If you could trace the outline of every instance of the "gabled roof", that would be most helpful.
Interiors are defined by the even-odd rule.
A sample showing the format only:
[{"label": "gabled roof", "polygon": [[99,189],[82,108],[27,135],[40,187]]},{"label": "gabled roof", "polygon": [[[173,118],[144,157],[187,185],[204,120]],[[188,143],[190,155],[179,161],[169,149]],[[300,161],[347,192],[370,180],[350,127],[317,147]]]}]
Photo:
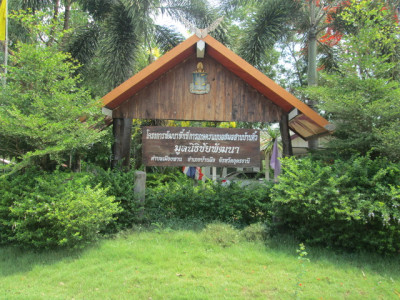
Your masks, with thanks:
[{"label": "gabled roof", "polygon": [[[296,108],[303,114],[304,118],[309,120],[319,128],[319,132],[328,132],[326,127],[330,123],[304,103],[276,83],[212,37],[208,35],[203,39],[206,45],[206,53],[259,92],[279,106],[285,111],[288,112]],[[133,95],[150,84],[166,72],[196,52],[196,43],[201,40],[198,36],[194,35],[189,38],[120,85],[103,97],[103,106],[112,110],[116,108]]]}]

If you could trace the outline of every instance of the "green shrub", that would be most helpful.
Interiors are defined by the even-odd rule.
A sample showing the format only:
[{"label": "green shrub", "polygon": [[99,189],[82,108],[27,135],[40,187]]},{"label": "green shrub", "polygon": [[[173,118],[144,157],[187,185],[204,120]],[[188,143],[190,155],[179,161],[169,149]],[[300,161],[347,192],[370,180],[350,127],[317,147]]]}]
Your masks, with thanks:
[{"label": "green shrub", "polygon": [[202,236],[205,241],[213,243],[218,245],[222,247],[228,247],[239,242],[239,230],[234,228],[233,226],[228,224],[218,222],[216,223],[212,223],[207,225],[205,229],[202,232]]},{"label": "green shrub", "polygon": [[140,221],[139,211],[140,207],[134,192],[135,170],[123,171],[118,169],[106,170],[99,168],[92,167],[91,172],[95,175],[92,181],[92,187],[99,184],[105,189],[108,196],[115,197],[115,201],[118,202],[122,209],[116,214],[114,220],[106,227],[106,232],[113,233],[129,228]]},{"label": "green shrub", "polygon": [[151,188],[158,187],[156,186],[162,185],[168,182],[174,181],[176,180],[177,168],[169,167],[164,167],[164,168],[163,172],[157,172],[147,173],[146,182],[146,187]]},{"label": "green shrub", "polygon": [[246,241],[252,242],[255,241],[262,241],[266,240],[267,236],[267,229],[265,224],[261,223],[255,223],[248,226],[247,226],[240,231],[240,236]]},{"label": "green shrub", "polygon": [[66,173],[56,172],[51,174],[28,170],[25,174],[11,176],[1,179],[2,186],[13,187],[9,190],[1,190],[0,195],[2,200],[1,205],[1,231],[2,237],[18,245],[40,248],[64,247],[71,248],[79,248],[97,239],[99,232],[113,219],[113,215],[121,211],[113,197],[106,196],[106,190],[98,186],[90,187],[91,176],[87,174]]},{"label": "green shrub", "polygon": [[14,224],[11,223],[10,208],[13,204],[15,202],[33,193],[36,182],[35,178],[39,175],[39,173],[31,169],[26,172],[19,175],[15,175],[7,177],[0,177],[0,243],[5,244],[9,243],[9,238],[13,236],[13,232]]},{"label": "green shrub", "polygon": [[212,182],[195,182],[182,174],[175,174],[175,181],[169,181],[165,183],[147,190],[146,199],[146,215],[149,220],[162,222],[166,219],[184,219],[189,217],[208,222],[218,220],[222,222],[246,225],[257,222],[262,222],[270,217],[270,197],[269,195],[272,185],[267,183],[248,187],[242,187],[234,183],[228,186],[223,186],[220,184]]},{"label": "green shrub", "polygon": [[400,173],[399,166],[384,159],[377,159],[373,160],[368,157],[355,157],[347,161],[339,161],[329,164],[307,158],[299,160],[292,158],[282,159],[283,174],[279,178],[279,183],[273,188],[271,197],[278,222],[274,224],[278,230],[288,230],[307,243],[316,243],[353,250],[369,250],[383,252],[396,252],[400,250],[400,226],[399,191]]}]

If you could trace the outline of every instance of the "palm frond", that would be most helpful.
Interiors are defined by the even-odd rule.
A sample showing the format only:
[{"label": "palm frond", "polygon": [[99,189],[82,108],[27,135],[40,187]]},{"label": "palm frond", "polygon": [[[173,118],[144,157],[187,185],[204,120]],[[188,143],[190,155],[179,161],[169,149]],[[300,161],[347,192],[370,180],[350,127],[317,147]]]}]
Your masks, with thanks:
[{"label": "palm frond", "polygon": [[338,55],[337,50],[339,49],[323,44],[319,44],[319,51],[320,55],[319,62],[320,68],[329,73],[338,72],[340,68],[339,69],[338,60]]},{"label": "palm frond", "polygon": [[81,64],[85,64],[91,60],[95,54],[97,49],[100,32],[100,28],[97,24],[93,23],[89,23],[88,26],[78,29],[74,34],[67,46],[66,51],[70,53],[74,59],[78,60]]},{"label": "palm frond", "polygon": [[110,15],[107,20],[107,24],[105,30],[105,36],[101,46],[100,54],[103,59],[103,76],[108,85],[112,88],[120,84],[133,75],[133,69],[135,58],[135,52],[137,49],[140,41],[137,30],[131,17],[129,12],[123,4],[120,1],[117,5],[113,6]]},{"label": "palm frond", "polygon": [[106,18],[110,13],[112,9],[112,5],[116,2],[112,0],[77,0],[78,4],[79,3],[83,10],[87,11],[95,20],[102,20]]},{"label": "palm frond", "polygon": [[182,17],[198,25],[197,22],[205,18],[209,12],[209,5],[207,0],[163,0],[162,3],[161,12],[166,14],[170,17],[176,21],[181,21]]},{"label": "palm frond", "polygon": [[47,7],[51,5],[53,1],[49,0],[17,0],[16,3],[17,9],[20,9],[25,10],[30,9],[34,12],[35,11],[40,10]]},{"label": "palm frond", "polygon": [[265,0],[220,0],[218,6],[218,8],[226,14],[228,15],[230,14],[242,6],[254,4],[258,5],[262,5],[264,1]]},{"label": "palm frond", "polygon": [[278,127],[274,129],[269,126],[264,130],[260,131],[260,150],[264,152],[266,156],[267,155],[271,155],[274,143],[277,138],[278,140],[278,146],[279,150],[282,150],[282,143],[280,139],[280,131]]},{"label": "palm frond", "polygon": [[[221,17],[218,9],[214,8],[209,5],[208,1],[204,0],[167,0],[163,2],[162,11],[175,20],[179,22],[186,23],[182,20],[187,20],[191,23],[197,28],[202,29],[209,27],[214,21]],[[224,44],[228,44],[227,26],[226,22],[222,22],[214,31],[209,34]]]},{"label": "palm frond", "polygon": [[180,43],[184,41],[184,36],[180,33],[175,30],[171,27],[167,27],[158,25],[156,25],[155,30],[155,41],[162,52],[166,52],[170,50],[176,46]]},{"label": "palm frond", "polygon": [[262,59],[264,51],[272,46],[288,32],[290,22],[292,21],[298,10],[299,3],[294,0],[267,0],[259,10],[251,21],[251,22],[246,31],[245,38],[242,40],[240,50],[239,48],[240,55],[250,63],[257,66]]},{"label": "palm frond", "polygon": [[[153,20],[151,16],[156,9],[157,1],[153,0],[127,0],[121,1],[124,5],[126,10],[127,15],[130,19],[132,24],[138,32],[140,32],[144,36],[150,36],[154,31],[154,24]],[[144,39],[149,40],[149,37]]]}]

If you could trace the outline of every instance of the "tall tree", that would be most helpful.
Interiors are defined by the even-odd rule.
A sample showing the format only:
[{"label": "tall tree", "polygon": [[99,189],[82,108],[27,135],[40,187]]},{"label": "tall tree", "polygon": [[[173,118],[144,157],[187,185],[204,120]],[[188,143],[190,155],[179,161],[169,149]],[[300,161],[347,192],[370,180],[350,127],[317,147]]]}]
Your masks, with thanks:
[{"label": "tall tree", "polygon": [[[148,52],[151,58],[153,48],[157,47],[163,52],[171,49],[183,40],[183,36],[175,31],[170,27],[164,27],[155,24],[154,17],[161,14],[168,16],[178,21],[183,17],[192,21],[199,27],[204,27],[218,17],[216,11],[211,9],[206,0],[151,0],[137,1],[131,0],[127,1],[117,0],[76,0],[91,17],[85,26],[76,30],[74,37],[68,47],[68,52],[82,63],[97,68],[102,84],[107,91],[121,83],[138,71],[138,52]],[[216,34],[219,38],[224,38],[224,31],[220,29]]]},{"label": "tall tree", "polygon": [[336,8],[339,5],[343,5],[345,1],[333,0],[270,0],[264,1],[254,0],[250,1],[234,0],[223,0],[221,5],[221,9],[229,13],[240,6],[250,2],[253,9],[248,20],[244,22],[245,29],[245,33],[242,37],[239,51],[241,56],[253,65],[257,66],[267,51],[271,49],[277,42],[294,33],[303,35],[304,44],[304,48],[308,50],[307,60],[308,62],[308,80],[311,85],[317,82],[316,72],[317,68],[317,48],[318,38],[324,30],[331,25],[327,20],[328,15],[332,13],[332,8]]},{"label": "tall tree", "polygon": [[85,150],[100,139],[103,134],[95,128],[99,121],[96,117],[99,108],[91,97],[88,91],[79,86],[79,78],[74,75],[76,68],[69,55],[58,50],[57,43],[62,40],[62,35],[54,35],[55,44],[48,45],[39,37],[46,36],[52,31],[51,25],[43,25],[41,16],[38,12],[36,15],[23,15],[13,16],[24,26],[28,28],[31,35],[31,42],[25,43],[18,42],[10,59],[7,76],[7,85],[3,86],[0,96],[0,154],[15,160],[9,167],[17,170],[29,165],[38,165],[45,169],[54,168],[56,164],[67,163],[70,155]]},{"label": "tall tree", "polygon": [[[334,0],[274,0],[260,1],[254,0],[258,5],[247,27],[246,32],[241,44],[240,51],[241,56],[257,67],[262,60],[268,50],[272,49],[276,42],[281,41],[286,37],[294,33],[302,33],[305,44],[304,48],[307,49],[307,82],[309,86],[314,86],[318,84],[317,69],[317,53],[318,37],[330,24],[325,22],[331,8],[344,1]],[[243,2],[239,0],[226,0],[222,2],[222,7],[226,10],[235,8]],[[313,149],[317,148],[318,139],[314,138],[309,141],[309,148]],[[315,104],[312,100],[308,102],[311,107],[315,108]]]},{"label": "tall tree", "polygon": [[[153,60],[153,49],[157,48],[162,52],[169,50],[185,39],[175,28],[157,25],[154,20],[158,15],[165,15],[179,22],[184,17],[201,28],[205,27],[218,18],[217,10],[211,8],[207,0],[64,0],[16,0],[12,5],[14,9],[29,9],[34,14],[39,11],[51,12],[51,17],[46,21],[59,21],[63,23],[57,29],[53,26],[53,30],[72,29],[70,33],[64,36],[61,46],[83,65],[79,70],[84,76],[85,82],[92,85],[95,93],[100,96],[124,81],[143,67],[143,53],[148,53],[146,64]],[[219,27],[213,35],[226,43],[226,35],[223,27]],[[21,40],[22,36],[19,32],[13,40]],[[49,44],[53,43],[53,39],[50,34]]]},{"label": "tall tree", "polygon": [[338,67],[336,72],[329,74],[323,71],[322,86],[307,89],[309,96],[319,100],[321,107],[337,128],[334,134],[334,139],[329,145],[333,152],[343,157],[347,157],[355,153],[364,155],[368,152],[375,156],[384,155],[394,160],[400,160],[399,138],[400,108],[398,102],[400,98],[400,84],[397,76],[400,65],[398,57],[400,51],[398,37],[400,33],[400,28],[393,16],[393,12],[387,9],[387,5],[384,1],[350,0],[350,5],[339,15],[345,26],[350,29],[344,40],[336,46],[338,50]]}]

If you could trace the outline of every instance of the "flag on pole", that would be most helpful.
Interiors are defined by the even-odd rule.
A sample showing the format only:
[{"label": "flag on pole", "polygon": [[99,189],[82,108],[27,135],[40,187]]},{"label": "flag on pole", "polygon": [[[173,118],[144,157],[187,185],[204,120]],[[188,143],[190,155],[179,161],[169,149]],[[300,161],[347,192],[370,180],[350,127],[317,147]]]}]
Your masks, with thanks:
[{"label": "flag on pole", "polygon": [[202,180],[203,176],[203,174],[200,167],[183,167],[183,173],[187,175],[189,177],[193,179]]},{"label": "flag on pole", "polygon": [[270,164],[271,167],[274,171],[274,176],[276,182],[278,176],[281,172],[281,165],[279,159],[278,143],[277,139],[275,139],[272,152]]},{"label": "flag on pole", "polygon": [[6,22],[7,8],[6,1],[8,0],[3,0],[1,1],[0,10],[0,40],[5,41],[6,39]]}]

